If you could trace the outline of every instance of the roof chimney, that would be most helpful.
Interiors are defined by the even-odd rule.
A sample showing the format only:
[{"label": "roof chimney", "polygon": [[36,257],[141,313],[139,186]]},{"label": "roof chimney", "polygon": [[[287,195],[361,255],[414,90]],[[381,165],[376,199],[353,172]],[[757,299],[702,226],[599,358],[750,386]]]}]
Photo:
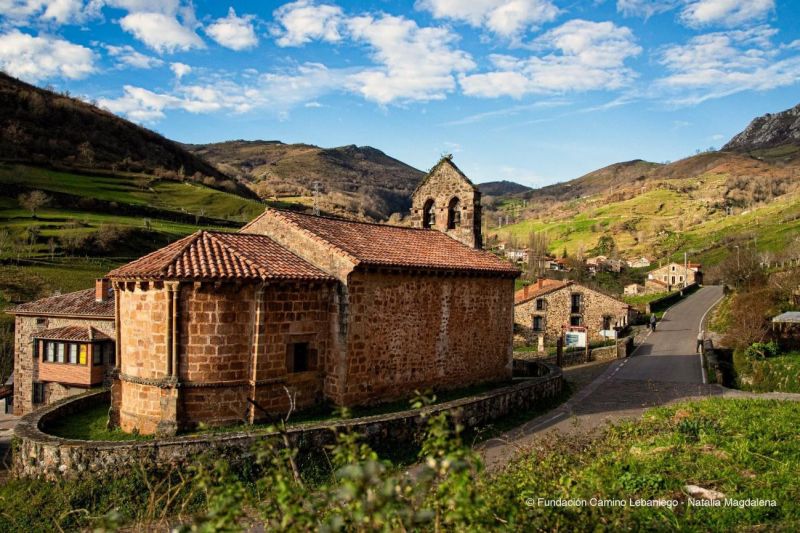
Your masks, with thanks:
[{"label": "roof chimney", "polygon": [[105,302],[109,300],[111,289],[111,284],[109,278],[96,278],[95,294],[95,298],[96,302]]},{"label": "roof chimney", "polygon": [[529,285],[525,285],[523,289],[523,297],[526,298],[528,297],[529,291]]},{"label": "roof chimney", "polygon": [[541,277],[537,279],[538,288],[541,289],[543,288],[544,282],[544,278],[541,278]]}]

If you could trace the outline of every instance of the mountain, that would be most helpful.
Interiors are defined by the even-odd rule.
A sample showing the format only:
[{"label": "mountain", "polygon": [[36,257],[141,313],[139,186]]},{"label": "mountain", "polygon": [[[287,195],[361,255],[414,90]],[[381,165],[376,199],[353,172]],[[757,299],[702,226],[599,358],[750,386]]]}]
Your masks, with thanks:
[{"label": "mountain", "polygon": [[593,253],[600,237],[612,237],[621,255],[651,255],[659,258],[678,257],[685,251],[695,258],[710,264],[720,261],[737,245],[756,245],[763,254],[777,256],[800,246],[796,239],[800,229],[800,144],[798,139],[800,106],[783,112],[758,118],[719,151],[706,151],[674,162],[660,164],[637,160],[613,164],[570,181],[530,191],[521,195],[522,201],[500,203],[499,212],[488,212],[486,218],[490,226],[502,222],[503,226],[488,231],[501,240],[518,244],[526,243],[530,232],[546,232],[553,251],[568,250],[570,254]]},{"label": "mountain", "polygon": [[254,196],[247,188],[237,185],[225,174],[207,162],[188,152],[178,144],[156,133],[90,104],[70,96],[34,86],[0,73],[0,157],[1,161],[30,163],[63,169],[141,173],[176,179],[191,179],[246,196]]},{"label": "mountain", "polygon": [[335,148],[326,148],[305,144],[287,144],[277,141],[251,141],[238,140],[204,145],[184,145],[190,152],[214,164],[220,171],[233,175],[246,182],[263,198],[287,198],[306,203],[312,203],[316,183],[319,191],[318,205],[324,210],[337,213],[355,213],[361,217],[384,220],[394,213],[400,213],[409,210],[411,194],[424,173],[372,147],[351,145]]},{"label": "mountain", "polygon": [[510,196],[525,193],[534,189],[518,183],[506,180],[501,181],[495,181],[478,184],[478,188],[484,196]]},{"label": "mountain", "polygon": [[755,119],[740,133],[733,137],[721,150],[725,151],[748,152],[778,147],[789,144],[800,145],[800,104],[792,108],[775,114],[769,113]]}]

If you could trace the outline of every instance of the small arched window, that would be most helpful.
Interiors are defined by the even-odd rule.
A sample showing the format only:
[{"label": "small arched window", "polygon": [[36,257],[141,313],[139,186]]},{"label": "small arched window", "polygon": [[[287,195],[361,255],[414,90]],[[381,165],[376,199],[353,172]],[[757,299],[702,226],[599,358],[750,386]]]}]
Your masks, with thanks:
[{"label": "small arched window", "polygon": [[423,218],[422,227],[428,229],[432,228],[435,224],[435,207],[433,199],[428,199],[425,203],[423,207]]},{"label": "small arched window", "polygon": [[461,222],[461,216],[460,203],[459,198],[455,197],[450,200],[448,207],[448,220],[447,229],[455,229],[460,226]]}]

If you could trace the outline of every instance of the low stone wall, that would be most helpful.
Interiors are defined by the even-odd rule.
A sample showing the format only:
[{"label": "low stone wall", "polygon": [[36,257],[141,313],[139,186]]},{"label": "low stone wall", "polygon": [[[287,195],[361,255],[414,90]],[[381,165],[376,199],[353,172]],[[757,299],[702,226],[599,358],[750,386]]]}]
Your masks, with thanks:
[{"label": "low stone wall", "polygon": [[[565,350],[562,355],[561,367],[564,368],[590,362],[595,362],[608,361],[620,358],[625,358],[630,356],[635,348],[633,335],[616,340],[616,344],[607,346],[594,348],[590,349],[588,355],[584,349],[575,350],[569,351]],[[529,361],[546,363],[550,365],[557,365],[557,355],[551,355],[541,356],[535,353],[525,352],[517,352],[515,355],[515,364],[518,359],[525,359]]]},{"label": "low stone wall", "polygon": [[[20,421],[15,430],[17,444],[13,460],[13,474],[18,477],[44,478],[48,480],[75,479],[91,475],[121,474],[136,464],[148,467],[189,464],[197,456],[209,453],[247,460],[258,442],[277,437],[277,433],[260,432],[195,435],[148,441],[111,442],[68,440],[45,433],[48,422],[96,405],[109,403],[109,391],[101,391],[67,399],[25,416]],[[450,411],[454,421],[468,428],[486,425],[508,414],[533,408],[541,400],[559,395],[564,384],[560,368],[548,364],[528,362],[524,371],[529,375],[542,374],[529,365],[535,364],[546,369],[546,374],[533,377],[517,378],[517,383],[473,396],[439,404],[419,410],[412,410],[355,419],[294,426],[287,430],[290,445],[299,449],[301,453],[313,453],[334,442],[336,432],[351,430],[362,435],[367,443],[379,449],[389,441],[393,446],[416,443],[426,424],[423,415]]]}]

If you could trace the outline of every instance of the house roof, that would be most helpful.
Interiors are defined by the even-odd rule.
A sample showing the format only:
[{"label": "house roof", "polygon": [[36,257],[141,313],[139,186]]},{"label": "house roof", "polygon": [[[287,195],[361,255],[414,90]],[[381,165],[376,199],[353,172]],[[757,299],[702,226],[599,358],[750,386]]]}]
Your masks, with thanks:
[{"label": "house roof", "polygon": [[[430,270],[497,274],[513,277],[519,276],[519,270],[508,262],[499,258],[487,251],[471,248],[436,230],[413,228],[347,220],[339,218],[311,215],[290,211],[269,209],[259,217],[272,216],[299,229],[318,241],[333,247],[357,265],[408,268]],[[241,230],[245,231],[259,219],[257,218]]]},{"label": "house roof", "polygon": [[87,317],[99,317],[113,319],[114,315],[114,297],[113,293],[102,302],[97,302],[95,296],[95,288],[83,290],[41,299],[21,304],[6,310],[7,313],[17,315],[52,316]]},{"label": "house roof", "polygon": [[439,168],[446,165],[453,169],[474,191],[479,191],[477,187],[458,167],[452,160],[451,156],[446,156],[441,158],[421,180],[413,192],[412,196],[416,195],[417,192]]},{"label": "house roof", "polygon": [[772,323],[782,323],[789,324],[787,323],[796,324],[800,324],[800,312],[796,311],[789,311],[778,315],[772,318]]},{"label": "house roof", "polygon": [[228,280],[232,279],[317,280],[334,280],[329,275],[315,267],[266,236],[253,234],[214,232],[201,230],[110,272],[107,277],[117,279],[159,279]]},{"label": "house roof", "polygon": [[555,291],[573,284],[573,281],[566,281],[550,279],[545,278],[540,280],[541,282],[541,287],[539,287],[538,282],[523,288],[515,292],[515,304],[521,304],[544,295]]},{"label": "house roof", "polygon": [[33,336],[38,339],[68,341],[79,341],[86,342],[102,340],[111,340],[111,337],[99,330],[91,326],[79,326],[73,325],[50,329],[35,333]]}]

